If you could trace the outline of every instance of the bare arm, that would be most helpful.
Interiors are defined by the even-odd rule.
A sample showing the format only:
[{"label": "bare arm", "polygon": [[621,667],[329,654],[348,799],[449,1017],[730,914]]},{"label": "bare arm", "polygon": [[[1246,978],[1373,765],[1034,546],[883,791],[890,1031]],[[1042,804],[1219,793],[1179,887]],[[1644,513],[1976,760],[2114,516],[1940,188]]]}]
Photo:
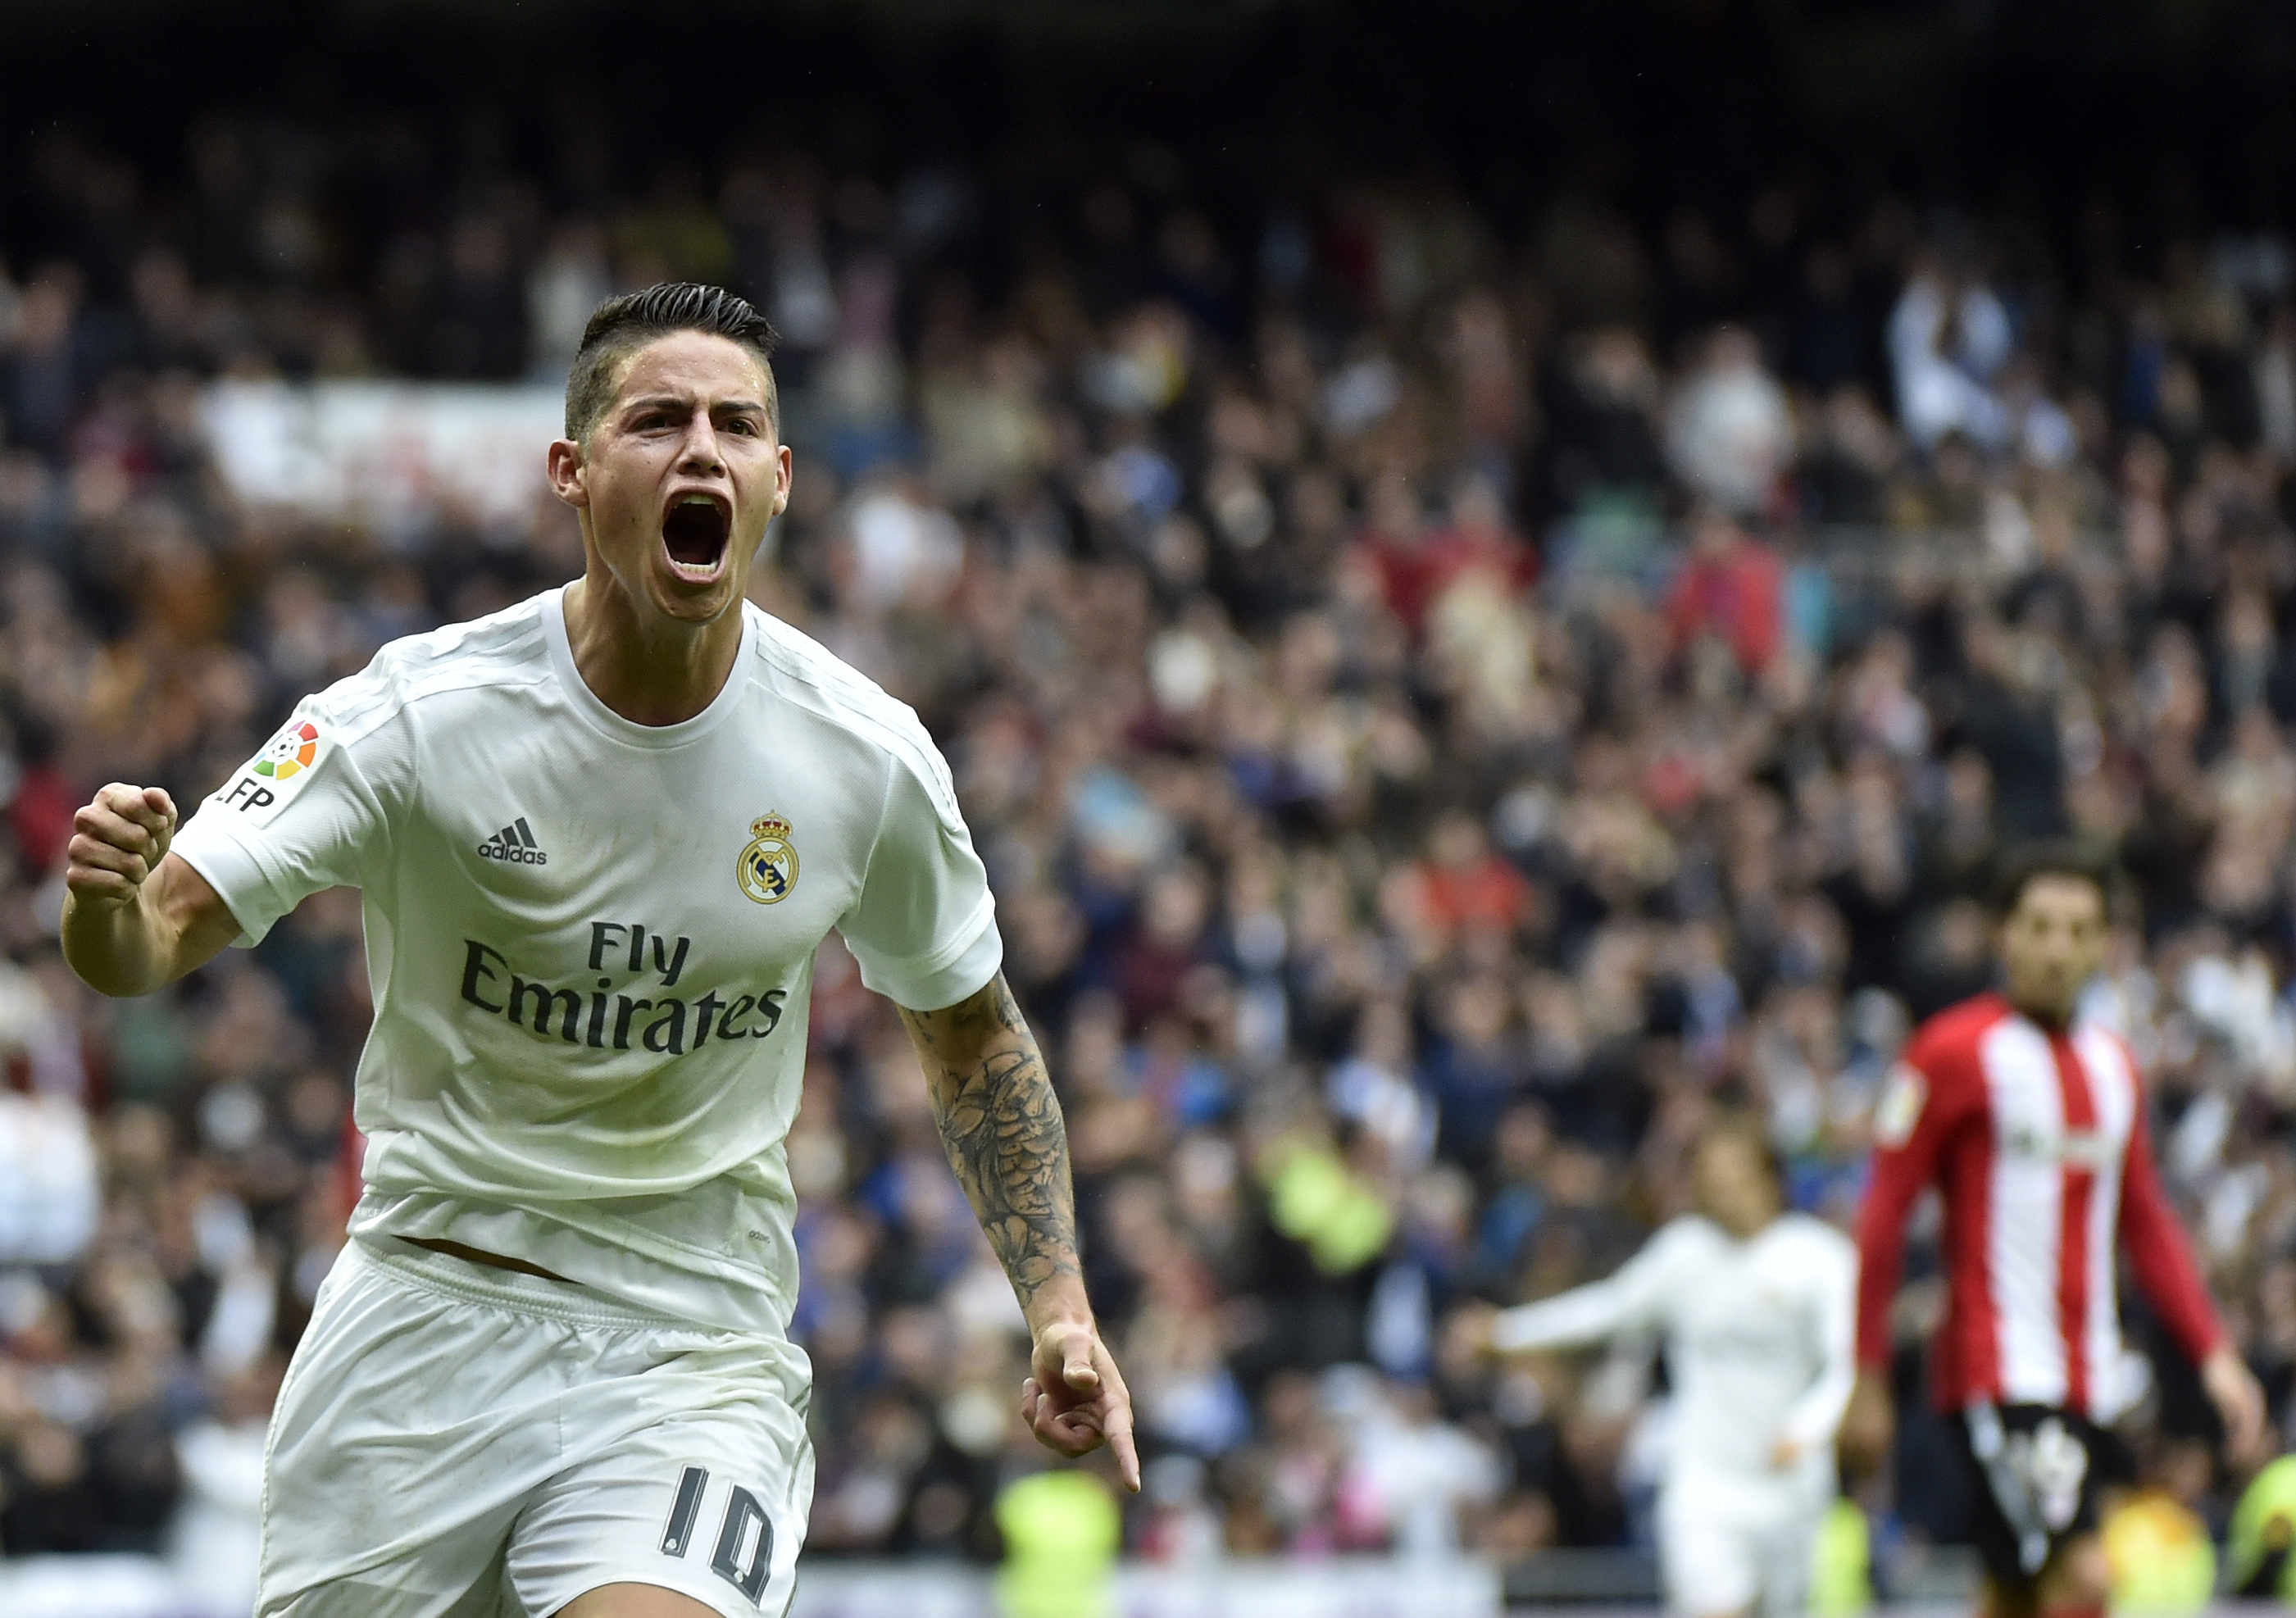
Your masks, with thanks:
[{"label": "bare arm", "polygon": [[1128,1392],[1098,1334],[1081,1278],[1065,1121],[1039,1049],[1001,973],[972,997],[939,1011],[900,1011],[922,1061],[945,1151],[1025,1312],[1034,1344],[1032,1375],[1024,1385],[1021,1411],[1042,1442],[1073,1456],[1108,1441],[1128,1488],[1139,1487]]},{"label": "bare arm", "polygon": [[2146,1096],[2140,1092],[2126,1150],[2118,1233],[2137,1281],[2155,1315],[2199,1369],[2202,1387],[2220,1414],[2229,1458],[2239,1466],[2262,1460],[2270,1425],[2265,1396],[2236,1344],[2227,1334],[2208,1293],[2188,1239],[2170,1202],[2151,1146]]},{"label": "bare arm", "polygon": [[187,862],[168,851],[177,820],[176,807],[164,789],[108,784],[75,814],[74,834],[68,844],[67,895],[62,916],[62,943],[66,960],[81,978],[103,994],[118,997],[148,994],[209,960],[238,935],[240,926],[214,889]]},{"label": "bare arm", "polygon": [[1542,1301],[1500,1311],[1489,1324],[1489,1343],[1496,1352],[1516,1354],[1588,1344],[1661,1325],[1669,1296],[1681,1287],[1679,1231],[1663,1230],[1611,1276]]},{"label": "bare arm", "polygon": [[1856,1319],[1857,1258],[1854,1250],[1846,1247],[1811,1256],[1809,1270],[1815,1283],[1808,1299],[1820,1359],[1819,1376],[1790,1409],[1770,1450],[1774,1466],[1792,1465],[1807,1450],[1833,1446],[1857,1384]]}]

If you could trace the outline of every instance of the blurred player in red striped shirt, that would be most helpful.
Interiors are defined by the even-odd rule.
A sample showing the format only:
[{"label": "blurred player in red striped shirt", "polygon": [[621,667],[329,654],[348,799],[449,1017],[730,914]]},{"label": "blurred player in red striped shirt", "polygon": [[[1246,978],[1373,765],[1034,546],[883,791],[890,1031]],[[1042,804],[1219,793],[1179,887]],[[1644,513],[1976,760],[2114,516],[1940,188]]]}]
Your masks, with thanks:
[{"label": "blurred player in red striped shirt", "polygon": [[1998,938],[2004,986],[1940,1012],[1915,1033],[1876,1112],[1874,1173],[1859,1229],[1858,1384],[1844,1428],[1844,1448],[1874,1459],[1886,1451],[1891,1425],[1889,1312],[1899,1280],[1906,1220],[1921,1192],[1934,1185],[1943,1198],[1942,1257],[1949,1289],[1947,1313],[1931,1344],[1935,1400],[1954,1419],[1976,1506],[1974,1535],[1989,1573],[1985,1610],[1997,1618],[2102,1618],[2110,1579],[2098,1532],[2098,1490],[2123,1463],[2110,1427],[2142,1390],[2121,1340],[2116,1299],[2117,1255],[2125,1253],[2138,1286],[2178,1347],[2197,1367],[2234,1456],[2252,1455],[2261,1441],[2265,1416],[2259,1388],[2220,1325],[2161,1184],[2149,1138],[2146,1096],[2131,1052],[2112,1031],[2077,1018],[2079,996],[2101,966],[2108,933],[2109,878],[2102,867],[2060,850],[2043,850],[2021,862],[2005,890],[2006,912]]}]

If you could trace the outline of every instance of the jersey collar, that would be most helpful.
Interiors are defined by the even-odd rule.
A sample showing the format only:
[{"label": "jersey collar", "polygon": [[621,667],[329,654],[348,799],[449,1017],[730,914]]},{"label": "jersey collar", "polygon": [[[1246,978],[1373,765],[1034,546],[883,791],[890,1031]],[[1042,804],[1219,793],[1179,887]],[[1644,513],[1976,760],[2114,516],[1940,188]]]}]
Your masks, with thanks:
[{"label": "jersey collar", "polygon": [[562,586],[546,592],[542,599],[542,612],[554,671],[568,703],[583,720],[603,735],[630,746],[652,750],[672,750],[705,735],[725,721],[740,705],[758,633],[754,612],[746,602],[739,604],[742,618],[742,640],[732,669],[721,690],[701,711],[676,724],[658,727],[640,725],[611,710],[588,686],[576,666],[566,625]]}]

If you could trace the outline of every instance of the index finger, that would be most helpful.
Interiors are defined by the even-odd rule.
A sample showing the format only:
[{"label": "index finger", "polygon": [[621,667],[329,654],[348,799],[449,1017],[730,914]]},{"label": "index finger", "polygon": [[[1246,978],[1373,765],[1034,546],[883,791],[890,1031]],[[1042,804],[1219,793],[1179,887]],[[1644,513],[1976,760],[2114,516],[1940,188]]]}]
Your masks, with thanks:
[{"label": "index finger", "polygon": [[1129,1409],[1119,1407],[1111,1411],[1106,1432],[1106,1440],[1117,1464],[1120,1478],[1128,1491],[1136,1494],[1141,1491],[1142,1485],[1140,1464],[1132,1430]]}]

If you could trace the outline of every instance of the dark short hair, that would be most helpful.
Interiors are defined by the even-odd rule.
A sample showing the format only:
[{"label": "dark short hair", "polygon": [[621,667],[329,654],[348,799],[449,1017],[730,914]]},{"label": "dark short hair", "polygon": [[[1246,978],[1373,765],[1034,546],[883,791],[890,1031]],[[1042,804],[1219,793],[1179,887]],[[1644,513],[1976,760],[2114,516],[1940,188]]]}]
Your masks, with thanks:
[{"label": "dark short hair", "polygon": [[564,428],[567,438],[583,441],[605,412],[616,390],[621,361],[645,344],[675,333],[692,331],[724,337],[750,350],[766,374],[767,416],[778,432],[778,394],[770,361],[781,338],[773,324],[748,301],[725,289],[691,283],[663,283],[608,299],[596,308],[587,324],[567,381]]},{"label": "dark short hair", "polygon": [[2110,916],[2120,887],[2118,874],[2109,860],[2071,843],[2053,842],[2030,845],[2013,853],[2005,864],[1997,889],[1996,901],[1998,913],[2005,917],[2017,909],[2031,883],[2043,879],[2060,878],[2087,883],[2097,892],[2102,908]]}]

